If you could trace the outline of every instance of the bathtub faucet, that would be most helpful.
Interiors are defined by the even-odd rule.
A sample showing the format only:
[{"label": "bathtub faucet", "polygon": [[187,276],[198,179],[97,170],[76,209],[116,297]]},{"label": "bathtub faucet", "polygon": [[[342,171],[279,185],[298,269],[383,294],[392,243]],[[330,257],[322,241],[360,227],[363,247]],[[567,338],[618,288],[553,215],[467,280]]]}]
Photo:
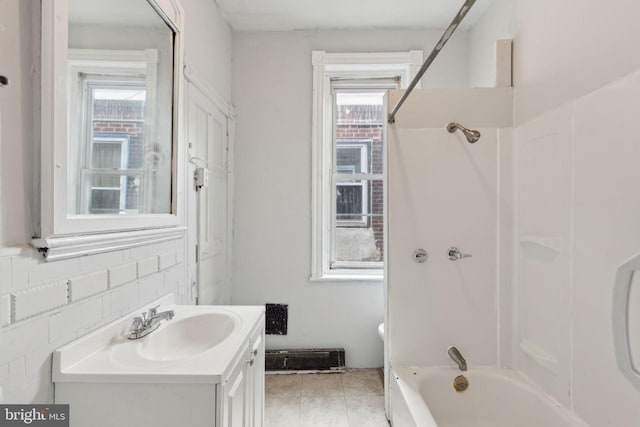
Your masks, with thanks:
[{"label": "bathtub faucet", "polygon": [[466,361],[458,349],[454,346],[450,346],[449,348],[448,346],[447,352],[449,356],[458,366],[461,371],[467,371],[467,365]]}]

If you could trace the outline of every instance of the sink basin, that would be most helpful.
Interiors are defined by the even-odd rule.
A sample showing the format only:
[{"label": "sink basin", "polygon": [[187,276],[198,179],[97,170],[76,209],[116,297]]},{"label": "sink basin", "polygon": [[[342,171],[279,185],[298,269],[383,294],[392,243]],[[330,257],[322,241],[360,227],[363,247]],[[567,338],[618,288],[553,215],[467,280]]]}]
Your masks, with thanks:
[{"label": "sink basin", "polygon": [[[132,313],[62,347],[54,352],[53,375],[54,382],[129,383],[160,383],[164,384],[179,383],[198,383],[219,384],[229,372],[230,364],[239,357],[246,343],[247,337],[264,326],[264,306],[237,306],[177,305],[172,293],[136,310]],[[158,307],[158,312],[174,310],[174,317],[170,320],[162,320],[159,327],[141,339],[131,340],[127,338],[134,317],[146,312],[153,307]]]},{"label": "sink basin", "polygon": [[148,360],[163,361],[169,361],[189,358],[209,350],[222,342],[231,335],[238,321],[229,313],[205,313],[182,318],[170,320],[162,327],[143,338],[139,350],[140,356]]}]

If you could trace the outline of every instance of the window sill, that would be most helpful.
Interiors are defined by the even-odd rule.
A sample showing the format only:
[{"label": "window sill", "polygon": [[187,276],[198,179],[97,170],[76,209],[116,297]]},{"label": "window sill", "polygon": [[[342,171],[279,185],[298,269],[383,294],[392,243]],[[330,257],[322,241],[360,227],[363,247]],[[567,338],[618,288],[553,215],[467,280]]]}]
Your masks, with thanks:
[{"label": "window sill", "polygon": [[310,282],[365,282],[382,283],[384,280],[384,276],[382,273],[374,272],[370,273],[360,272],[356,273],[339,271],[321,275],[322,276],[310,276]]},{"label": "window sill", "polygon": [[46,261],[54,261],[112,251],[120,250],[172,240],[179,239],[185,236],[186,226],[163,228],[147,230],[139,230],[124,232],[84,235],[60,237],[54,237],[43,239],[33,239],[31,244],[42,253]]}]

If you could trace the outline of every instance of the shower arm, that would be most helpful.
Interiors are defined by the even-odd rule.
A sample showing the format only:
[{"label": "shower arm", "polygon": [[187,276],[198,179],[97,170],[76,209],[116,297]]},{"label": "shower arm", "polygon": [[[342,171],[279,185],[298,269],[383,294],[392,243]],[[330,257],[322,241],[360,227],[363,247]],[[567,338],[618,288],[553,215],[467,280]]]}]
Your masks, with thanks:
[{"label": "shower arm", "polygon": [[424,63],[416,75],[407,88],[403,95],[396,104],[388,116],[388,124],[395,124],[395,116],[400,108],[413,90],[424,74],[438,55],[444,46],[455,31],[475,2],[477,0],[466,0],[436,45],[433,49]]}]

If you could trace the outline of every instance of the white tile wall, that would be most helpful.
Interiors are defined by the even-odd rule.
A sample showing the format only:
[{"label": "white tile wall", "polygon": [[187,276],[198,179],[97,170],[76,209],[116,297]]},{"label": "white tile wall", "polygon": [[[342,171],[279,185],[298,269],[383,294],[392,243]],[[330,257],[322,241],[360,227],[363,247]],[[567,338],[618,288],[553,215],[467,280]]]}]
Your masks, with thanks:
[{"label": "white tile wall", "polygon": [[7,325],[11,322],[11,299],[10,295],[4,295],[0,297],[0,327],[3,327]]},{"label": "white tile wall", "polygon": [[159,275],[155,275],[147,277],[138,281],[138,295],[139,301],[145,303],[150,302],[157,299],[159,293],[164,292],[165,286],[165,278],[163,274]]},{"label": "white tile wall", "polygon": [[12,287],[18,287],[26,285],[29,283],[29,264],[32,256],[40,256],[37,254],[29,254],[25,256],[17,256],[11,257],[12,273]]},{"label": "white tile wall", "polygon": [[108,277],[109,287],[113,288],[117,287],[134,280],[137,278],[137,267],[136,263],[129,263],[108,269]]},{"label": "white tile wall", "polygon": [[26,374],[25,357],[12,361],[9,365],[9,387],[14,390],[19,389],[24,387],[26,383]]},{"label": "white tile wall", "polygon": [[138,277],[144,277],[156,273],[158,270],[158,257],[155,256],[147,258],[137,261],[137,273]]},{"label": "white tile wall", "polygon": [[[53,388],[51,381],[51,353],[57,348],[117,318],[130,313],[153,299],[171,292],[176,293],[178,301],[189,301],[179,295],[188,295],[185,277],[184,256],[184,239],[156,245],[54,262],[45,262],[37,252],[28,249],[17,255],[0,257],[0,302],[2,306],[0,322],[4,326],[0,331],[0,386],[3,391],[4,403],[53,402]],[[10,312],[17,315],[13,318],[9,317]]]},{"label": "white tile wall", "polygon": [[0,293],[10,288],[13,281],[12,278],[12,266],[11,257],[0,257]]},{"label": "white tile wall", "polygon": [[79,273],[80,273],[80,260],[77,258],[57,261],[55,262],[47,262],[38,254],[34,254],[29,258],[28,271],[28,282],[31,284],[42,282],[50,282],[57,279],[66,279]]},{"label": "white tile wall", "polygon": [[77,304],[72,304],[69,308],[51,315],[49,318],[49,343],[62,343],[70,341],[74,339],[79,335],[101,322],[103,318],[102,307],[102,300],[98,298],[94,298]]},{"label": "white tile wall", "polygon": [[46,284],[24,290],[13,292],[11,295],[12,322],[20,321],[24,319],[56,308],[68,304],[68,285],[66,280],[62,280],[55,282]]},{"label": "white tile wall", "polygon": [[68,281],[69,285],[69,296],[71,301],[74,302],[108,290],[108,278],[106,269],[97,272],[81,276],[74,277]]},{"label": "white tile wall", "polygon": [[123,264],[123,251],[114,251],[105,253],[87,256],[80,258],[80,267],[81,271],[93,271],[102,269],[110,267],[115,267]]},{"label": "white tile wall", "polygon": [[138,304],[138,282],[131,282],[123,286],[117,288],[108,295],[110,312],[110,317],[119,317],[133,311],[138,306],[144,304]]},{"label": "white tile wall", "polygon": [[2,344],[3,351],[0,352],[0,365],[6,364],[15,359],[31,353],[47,346],[48,342],[48,316],[41,316],[36,318],[17,323],[3,329],[0,336]]},{"label": "white tile wall", "polygon": [[158,261],[160,270],[164,270],[173,267],[176,263],[176,253],[174,252],[158,255]]}]

